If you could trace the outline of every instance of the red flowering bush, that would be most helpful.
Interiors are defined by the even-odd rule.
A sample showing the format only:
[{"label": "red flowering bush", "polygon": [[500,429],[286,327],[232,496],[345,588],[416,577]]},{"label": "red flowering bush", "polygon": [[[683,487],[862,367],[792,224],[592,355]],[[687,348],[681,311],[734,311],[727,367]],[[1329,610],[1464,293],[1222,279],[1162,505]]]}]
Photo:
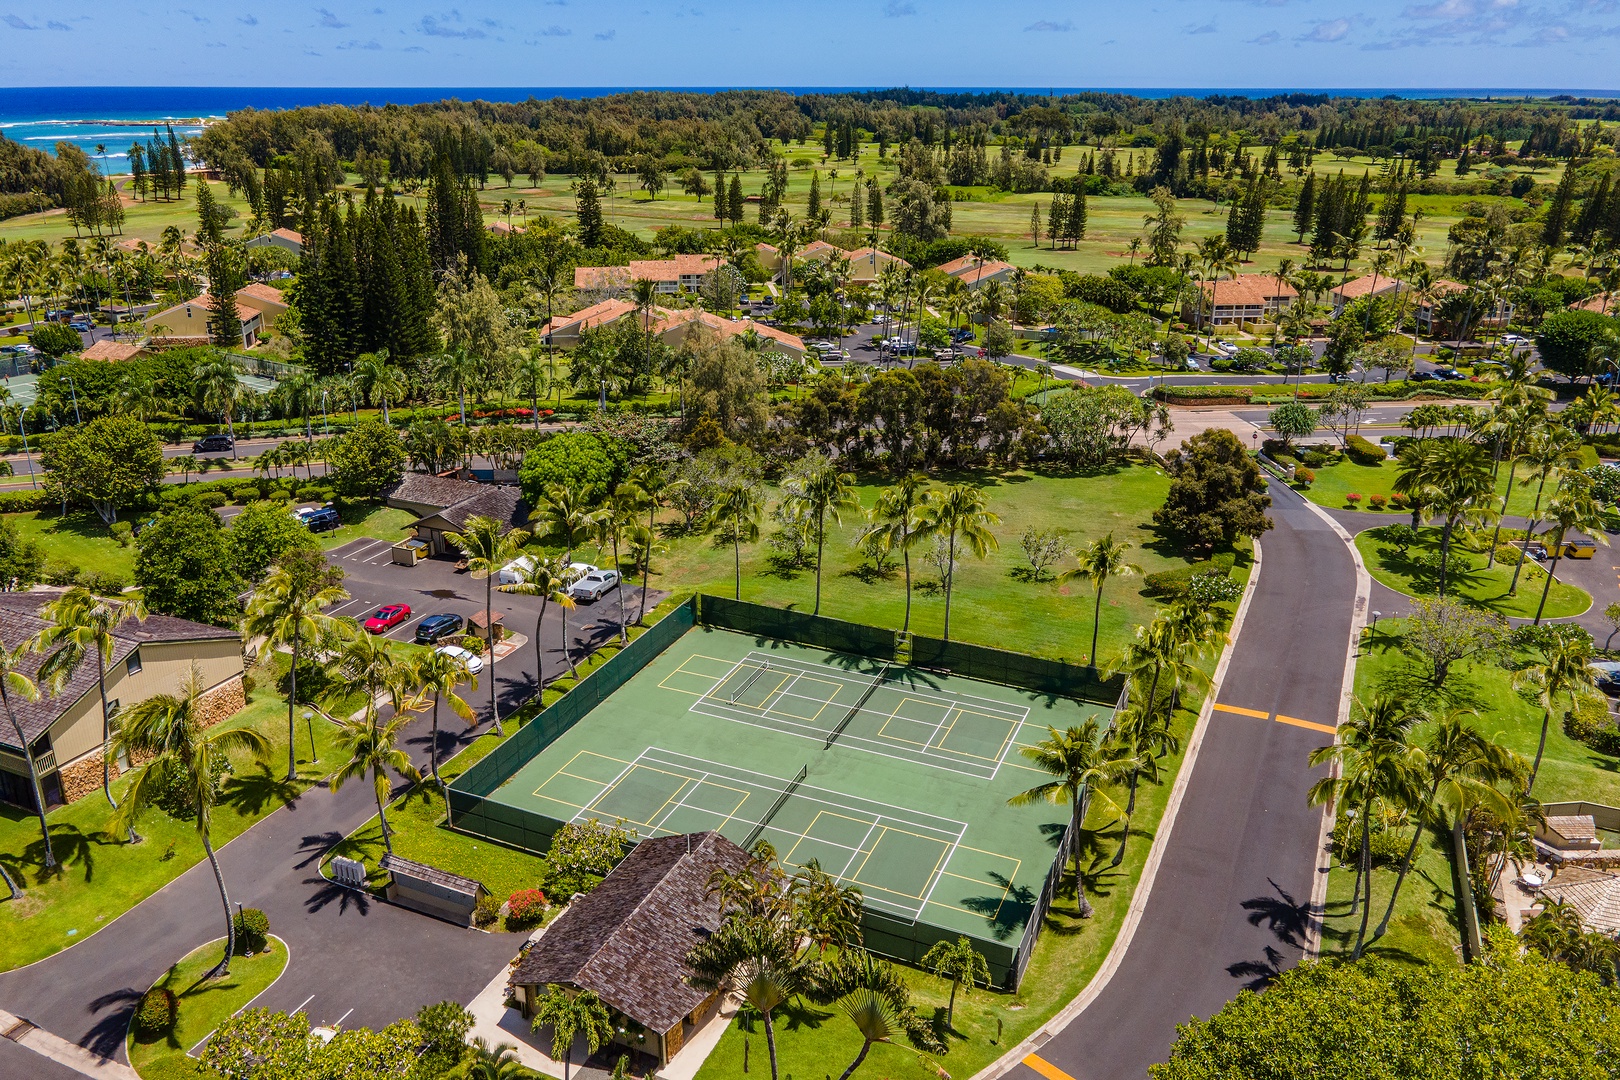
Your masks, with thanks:
[{"label": "red flowering bush", "polygon": [[1362,498],[1362,494],[1351,492],[1345,496],[1347,502],[1353,507],[1357,506],[1360,502]]},{"label": "red flowering bush", "polygon": [[514,930],[530,928],[540,923],[548,902],[542,890],[536,889],[514,891],[509,897],[507,903],[507,927]]}]

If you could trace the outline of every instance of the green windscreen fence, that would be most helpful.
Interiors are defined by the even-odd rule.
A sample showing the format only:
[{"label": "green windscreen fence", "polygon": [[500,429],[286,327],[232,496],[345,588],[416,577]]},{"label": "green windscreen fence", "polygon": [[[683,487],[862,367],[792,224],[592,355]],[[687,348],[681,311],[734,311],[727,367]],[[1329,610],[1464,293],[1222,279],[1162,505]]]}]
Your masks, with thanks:
[{"label": "green windscreen fence", "polygon": [[912,639],[911,664],[919,667],[945,670],[963,677],[1104,704],[1113,704],[1119,697],[1124,685],[1124,678],[1101,679],[1091,668],[967,643],[915,635]]},{"label": "green windscreen fence", "polygon": [[696,602],[688,599],[538,715],[450,784],[449,803],[451,825],[523,847],[544,851],[561,822],[537,813],[490,803],[487,797],[696,624]]},{"label": "green windscreen fence", "polygon": [[892,631],[805,613],[703,594],[697,597],[699,604],[698,621],[703,624],[766,638],[796,642],[833,651],[891,661],[895,658],[896,634]]}]

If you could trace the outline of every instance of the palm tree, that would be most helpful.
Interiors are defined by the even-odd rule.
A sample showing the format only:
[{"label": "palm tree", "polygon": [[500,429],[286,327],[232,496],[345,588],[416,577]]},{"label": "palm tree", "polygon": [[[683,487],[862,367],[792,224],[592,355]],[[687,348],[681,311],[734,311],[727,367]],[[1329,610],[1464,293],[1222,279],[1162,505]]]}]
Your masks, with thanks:
[{"label": "palm tree", "polygon": [[312,413],[319,408],[321,400],[321,388],[313,373],[305,369],[298,369],[279,382],[274,389],[272,397],[277,407],[286,418],[294,420],[303,418],[306,429],[306,443],[313,441]]},{"label": "palm tree", "polygon": [[49,872],[56,864],[46,814],[46,805],[30,740],[23,730],[12,703],[12,694],[27,702],[38,701],[40,693],[34,681],[19,670],[30,651],[28,642],[23,641],[15,648],[8,648],[0,641],[0,700],[27,766],[40,825],[44,850],[44,869]]},{"label": "palm tree", "polygon": [[943,940],[936,942],[922,957],[921,964],[925,969],[950,983],[950,994],[947,1008],[946,1029],[954,1029],[954,1004],[959,989],[965,986],[970,989],[978,982],[990,986],[991,974],[986,959],[981,955],[966,936],[959,936],[955,942]]},{"label": "palm tree", "polygon": [[[611,549],[615,573],[622,573],[621,544],[626,542],[639,521],[639,514],[647,500],[645,494],[631,482],[627,481],[618,486],[595,517],[594,531],[599,545]],[[622,585],[615,589],[619,611],[619,631],[622,645],[628,642],[628,627],[624,605],[624,589]]]},{"label": "palm tree", "polygon": [[1494,498],[1495,484],[1490,462],[1482,446],[1456,438],[1440,438],[1412,444],[1401,454],[1393,491],[1418,497],[1426,509],[1443,519],[1438,594],[1444,597],[1450,544],[1456,525],[1465,518],[1487,518],[1493,514],[1490,503]]},{"label": "palm tree", "polygon": [[1563,478],[1567,473],[1579,469],[1582,441],[1579,435],[1562,424],[1544,424],[1530,433],[1523,456],[1531,468],[1526,478],[1537,477],[1537,491],[1527,526],[1526,542],[1523,546],[1510,584],[1509,595],[1516,596],[1517,585],[1530,548],[1529,542],[1541,520],[1541,507],[1548,479],[1555,479],[1554,493],[1562,486]]},{"label": "palm tree", "polygon": [[390,423],[390,401],[399,401],[407,393],[408,387],[402,373],[391,361],[387,348],[381,348],[374,352],[364,353],[355,359],[353,373],[355,383],[368,402],[374,400],[380,403],[385,424]]},{"label": "palm tree", "polygon": [[731,540],[734,552],[734,598],[740,600],[740,544],[745,541],[752,543],[758,540],[761,520],[764,512],[764,492],[758,483],[743,477],[732,477],[721,489],[706,519],[705,528]]},{"label": "palm tree", "polygon": [[981,487],[968,483],[957,483],[931,492],[922,512],[924,521],[923,530],[918,536],[943,536],[947,538],[947,570],[945,576],[945,604],[943,638],[949,641],[951,609],[957,548],[959,539],[975,557],[983,558],[992,550],[999,549],[999,543],[988,527],[1001,523],[999,516],[987,509],[987,496]]},{"label": "palm tree", "polygon": [[655,557],[667,553],[668,547],[658,541],[657,533],[643,526],[637,526],[630,535],[629,549],[632,571],[640,570],[642,577],[636,625],[643,625],[646,612],[646,604],[651,572],[651,563]]},{"label": "palm tree", "polygon": [[1021,752],[1040,770],[1051,774],[1054,779],[1009,797],[1009,805],[1024,806],[1045,803],[1071,806],[1071,818],[1068,831],[1073,854],[1079,916],[1090,918],[1091,907],[1085,896],[1085,882],[1081,871],[1078,836],[1093,797],[1100,798],[1118,814],[1122,811],[1100,787],[1123,778],[1140,763],[1131,749],[1120,744],[1093,717],[1086,719],[1080,727],[1070,727],[1062,732],[1049,726],[1049,738],[1033,746],[1023,747]]},{"label": "palm tree", "polygon": [[839,998],[835,1004],[856,1027],[862,1038],[862,1045],[855,1058],[840,1076],[839,1080],[848,1080],[866,1058],[872,1045],[879,1042],[890,1042],[895,1035],[904,1032],[899,1013],[890,999],[877,990],[869,987],[861,987]]},{"label": "palm tree", "polygon": [[234,444],[234,413],[243,396],[243,389],[234,366],[223,352],[211,352],[208,359],[198,362],[193,372],[194,386],[203,409],[221,417],[233,442],[232,457],[238,456]]},{"label": "palm tree", "polygon": [[430,776],[443,790],[445,786],[438,773],[437,758],[439,723],[439,710],[441,702],[471,726],[476,724],[476,715],[471,705],[456,692],[461,681],[467,681],[469,692],[477,690],[477,678],[462,661],[435,649],[419,654],[408,667],[408,679],[433,697],[431,718],[432,728],[430,743]]},{"label": "palm tree", "polygon": [[1097,669],[1097,648],[1099,639],[1101,599],[1106,581],[1115,577],[1128,577],[1142,572],[1140,567],[1128,561],[1126,554],[1131,545],[1117,541],[1110,532],[1105,537],[1090,544],[1076,554],[1077,566],[1059,575],[1059,582],[1078,580],[1090,583],[1094,590],[1094,615],[1090,663],[1093,670]]},{"label": "palm tree", "polygon": [[40,617],[50,624],[30,639],[29,648],[35,652],[48,654],[40,666],[37,678],[55,694],[62,690],[86,657],[94,653],[102,717],[102,742],[103,788],[110,805],[118,809],[110,790],[112,715],[106,692],[106,666],[114,657],[118,643],[115,633],[128,619],[145,620],[146,612],[140,600],[112,600],[94,595],[87,589],[76,585],[40,610]]},{"label": "palm tree", "polygon": [[409,782],[418,782],[421,778],[408,753],[397,745],[403,729],[411,718],[409,712],[397,712],[386,722],[378,723],[374,713],[370,719],[340,721],[336,742],[341,752],[347,755],[347,760],[330,775],[329,786],[335,792],[350,780],[362,776],[369,770],[372,774],[373,788],[386,849],[392,853],[392,830],[386,818],[385,806],[393,788],[386,772],[391,769]]},{"label": "palm tree", "polygon": [[491,1048],[483,1037],[475,1037],[471,1044],[472,1057],[466,1072],[466,1080],[530,1080],[535,1074],[516,1058],[516,1045],[503,1042]]},{"label": "palm tree", "polygon": [[552,483],[544,489],[541,501],[531,515],[530,523],[540,526],[534,530],[535,537],[559,540],[564,546],[564,561],[571,563],[575,547],[588,537],[594,524],[595,511],[590,504],[590,496],[585,488]]},{"label": "palm tree", "polygon": [[466,425],[466,392],[477,380],[481,362],[464,348],[459,347],[450,350],[436,358],[433,363],[432,372],[434,379],[457,398],[461,424]]},{"label": "palm tree", "polygon": [[549,374],[550,362],[532,349],[525,351],[518,364],[515,373],[515,388],[520,394],[525,393],[530,397],[533,430],[538,431],[540,419],[538,405],[538,400],[549,393],[550,381]]},{"label": "palm tree", "polygon": [[118,391],[118,402],[120,411],[144,422],[150,422],[164,412],[167,403],[163,396],[159,394],[153,380],[129,376]]},{"label": "palm tree", "polygon": [[1544,710],[1537,751],[1524,789],[1527,795],[1533,787],[1543,756],[1551,720],[1560,697],[1568,697],[1572,708],[1578,693],[1593,690],[1593,676],[1589,666],[1594,657],[1594,642],[1590,635],[1581,627],[1561,625],[1553,628],[1548,641],[1541,646],[1542,661],[1519,673],[1518,683],[1533,689]]},{"label": "palm tree", "polygon": [[200,669],[195,664],[180,685],[178,694],[160,694],[134,705],[121,716],[114,748],[117,753],[150,760],[132,782],[115,819],[133,834],[137,817],[167,791],[184,790],[196,814],[195,825],[216,880],[226,923],[226,946],[223,957],[209,976],[227,976],[235,942],[234,920],[225,881],[211,842],[211,813],[223,801],[217,779],[231,751],[246,751],[262,762],[270,749],[267,740],[252,727],[208,727],[202,700],[206,689]]},{"label": "palm tree", "polygon": [[[321,612],[324,608],[348,599],[350,594],[341,587],[341,571],[330,566],[319,553],[293,551],[284,556],[255,590],[244,615],[242,633],[246,639],[264,636],[266,650],[286,646],[291,650],[290,684],[288,699],[288,782],[297,777],[294,741],[297,686],[301,647],[306,640],[316,640],[331,633],[333,622]],[[315,760],[316,749],[312,741],[311,760]]]},{"label": "palm tree", "polygon": [[828,516],[836,523],[841,523],[843,511],[855,509],[859,506],[853,475],[842,471],[826,456],[817,452],[812,452],[799,461],[783,481],[784,502],[813,517],[816,524],[816,582],[813,614],[819,615],[821,596],[825,526]]},{"label": "palm tree", "polygon": [[868,525],[857,540],[858,545],[875,548],[885,553],[898,549],[902,555],[905,581],[906,601],[902,632],[909,632],[912,596],[912,581],[909,555],[910,549],[925,525],[923,514],[929,495],[929,478],[921,473],[911,473],[881,491],[868,517]]},{"label": "palm tree", "polygon": [[568,590],[573,578],[565,560],[530,556],[531,566],[520,562],[513,568],[518,581],[498,586],[503,592],[540,597],[542,601],[535,625],[534,639],[539,688],[542,692],[546,686],[541,639],[541,631],[548,604],[556,602],[563,612],[563,652],[568,653],[567,612],[576,606]]},{"label": "palm tree", "polygon": [[585,1038],[588,1054],[595,1053],[613,1034],[611,1020],[607,1010],[595,993],[588,990],[570,991],[561,987],[554,987],[535,1004],[532,1029],[537,1031],[548,1025],[552,1027],[552,1057],[564,1059],[564,1080],[568,1080],[573,1042],[579,1035]]},{"label": "palm tree", "polygon": [[494,672],[496,638],[493,621],[493,602],[494,578],[505,565],[517,558],[530,535],[524,530],[510,528],[500,521],[486,516],[475,515],[467,519],[460,533],[446,533],[445,538],[463,552],[474,579],[481,578],[486,581],[486,624],[491,668],[489,681],[492,719],[497,736],[504,736],[499,717]]},{"label": "palm tree", "polygon": [[1538,606],[1534,622],[1539,626],[1567,535],[1572,531],[1589,536],[1596,542],[1608,546],[1604,505],[1592,494],[1592,480],[1583,473],[1575,472],[1567,476],[1550,502],[1547,513],[1548,520],[1553,523],[1554,541],[1551,547],[1553,557]]},{"label": "palm tree", "polygon": [[1512,802],[1493,785],[1517,776],[1521,768],[1515,754],[1480,734],[1466,720],[1463,714],[1452,710],[1438,720],[1416,760],[1422,774],[1422,784],[1413,805],[1414,835],[1398,870],[1397,877],[1386,911],[1370,938],[1374,942],[1384,935],[1406,876],[1410,870],[1427,819],[1441,826],[1447,814],[1459,822],[1470,807],[1483,806],[1499,815],[1510,812]]},{"label": "palm tree", "polygon": [[1308,795],[1310,805],[1316,806],[1344,801],[1356,809],[1361,825],[1360,856],[1351,915],[1363,902],[1362,891],[1365,887],[1365,904],[1352,959],[1359,959],[1365,943],[1371,907],[1370,822],[1375,804],[1380,798],[1405,799],[1421,781],[1419,753],[1409,740],[1410,731],[1420,717],[1395,698],[1377,694],[1364,702],[1358,699],[1349,719],[1339,726],[1337,741],[1312,752],[1308,760],[1312,768],[1325,764],[1335,765],[1334,774],[1316,781]]},{"label": "palm tree", "polygon": [[773,1010],[799,994],[808,984],[810,972],[799,952],[799,932],[778,919],[762,914],[752,914],[736,911],[729,916],[719,930],[688,954],[686,960],[693,973],[687,979],[697,989],[711,992],[718,991],[743,998],[762,1017],[770,1060],[772,1080],[779,1080],[779,1066],[773,1022]]}]

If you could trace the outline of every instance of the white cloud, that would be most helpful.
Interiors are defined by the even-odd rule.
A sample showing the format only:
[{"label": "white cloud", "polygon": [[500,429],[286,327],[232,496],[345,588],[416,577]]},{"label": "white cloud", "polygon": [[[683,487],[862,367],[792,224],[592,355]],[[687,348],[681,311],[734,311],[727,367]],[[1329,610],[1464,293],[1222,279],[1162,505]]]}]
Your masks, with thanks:
[{"label": "white cloud", "polygon": [[1295,39],[1302,42],[1319,43],[1331,43],[1340,41],[1348,35],[1352,25],[1351,18],[1342,17],[1337,19],[1318,21],[1309,31]]},{"label": "white cloud", "polygon": [[[423,35],[455,39],[482,39],[487,36],[484,31],[475,27],[461,27],[450,25],[432,16],[424,16],[418,25],[419,30]],[[459,12],[450,12],[449,21],[460,23]]]},{"label": "white cloud", "polygon": [[332,28],[336,29],[347,28],[350,24],[342,21],[336,14],[325,8],[319,8],[315,10],[320,17],[318,25],[324,28]]}]

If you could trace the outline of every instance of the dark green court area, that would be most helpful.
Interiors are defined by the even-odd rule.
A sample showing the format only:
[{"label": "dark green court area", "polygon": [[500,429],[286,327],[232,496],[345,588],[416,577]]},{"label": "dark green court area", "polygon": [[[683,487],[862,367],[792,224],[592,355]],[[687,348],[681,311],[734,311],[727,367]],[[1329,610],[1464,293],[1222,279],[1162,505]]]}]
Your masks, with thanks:
[{"label": "dark green court area", "polygon": [[940,937],[967,934],[981,941],[998,970],[1012,966],[1047,880],[1068,815],[1065,806],[1010,807],[1008,798],[1049,778],[1031,767],[1019,750],[1109,707],[901,664],[698,625],[672,638],[637,670],[526,760],[509,761],[510,775],[487,785],[475,813],[458,815],[457,826],[512,841],[501,822],[520,821],[531,837],[535,821],[621,820],[641,838],[715,829],[742,846],[768,839],[788,867],[811,863],[861,890],[868,913],[867,944],[909,960]]}]

